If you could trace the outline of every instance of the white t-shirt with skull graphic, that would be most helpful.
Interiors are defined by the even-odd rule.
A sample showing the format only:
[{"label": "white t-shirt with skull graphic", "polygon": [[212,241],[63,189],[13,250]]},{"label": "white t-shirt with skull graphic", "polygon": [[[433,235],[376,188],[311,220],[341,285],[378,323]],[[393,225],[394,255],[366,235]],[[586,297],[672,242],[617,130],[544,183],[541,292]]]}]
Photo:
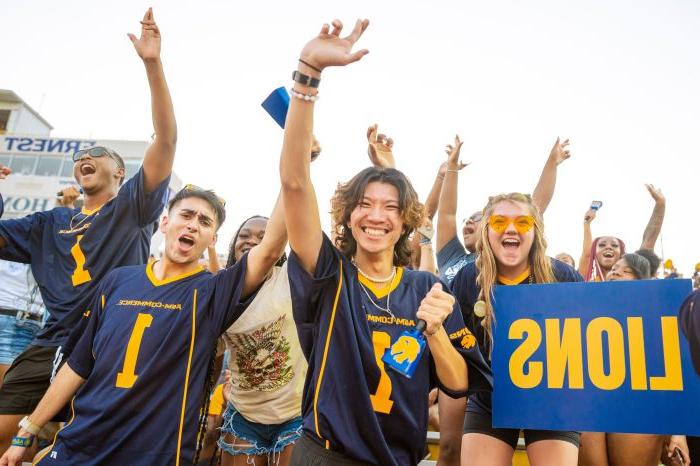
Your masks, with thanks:
[{"label": "white t-shirt with skull graphic", "polygon": [[223,335],[229,353],[228,368],[231,372],[232,389],[230,398],[237,411],[250,421],[262,424],[280,424],[300,415],[302,394],[307,368],[307,363],[302,353],[292,312],[292,304],[286,263],[279,267],[273,267],[271,275],[262,286],[257,295],[244,313]]}]

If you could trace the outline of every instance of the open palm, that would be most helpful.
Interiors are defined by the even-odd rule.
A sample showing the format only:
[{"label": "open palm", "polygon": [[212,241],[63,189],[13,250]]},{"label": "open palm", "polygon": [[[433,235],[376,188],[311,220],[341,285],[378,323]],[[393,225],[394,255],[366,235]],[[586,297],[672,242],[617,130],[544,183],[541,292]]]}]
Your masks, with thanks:
[{"label": "open palm", "polygon": [[344,66],[359,60],[369,52],[365,49],[353,52],[352,51],[353,46],[361,36],[369,24],[369,20],[358,20],[355,25],[352,31],[348,36],[341,38],[340,36],[343,26],[341,22],[337,19],[332,22],[332,31],[328,24],[324,24],[318,36],[307,43],[301,53],[301,58],[317,68],[322,69],[329,66]]},{"label": "open palm", "polygon": [[137,39],[135,35],[129,33],[128,36],[132,42],[137,53],[144,60],[154,60],[160,58],[161,42],[161,36],[157,25],[153,17],[152,7],[145,14],[141,22],[142,28],[140,38]]}]

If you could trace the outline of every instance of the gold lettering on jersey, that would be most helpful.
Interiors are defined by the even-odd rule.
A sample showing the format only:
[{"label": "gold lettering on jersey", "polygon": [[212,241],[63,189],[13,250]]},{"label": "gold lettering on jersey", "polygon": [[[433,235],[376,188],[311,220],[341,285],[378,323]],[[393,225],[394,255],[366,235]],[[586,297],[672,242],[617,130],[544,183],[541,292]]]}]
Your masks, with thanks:
[{"label": "gold lettering on jersey", "polygon": [[375,323],[379,323],[389,325],[398,325],[402,326],[413,327],[416,325],[414,320],[405,318],[396,318],[391,316],[387,316],[373,315],[368,314],[366,319],[370,322]]},{"label": "gold lettering on jersey", "polygon": [[449,340],[455,340],[460,339],[460,345],[465,349],[470,349],[476,346],[477,341],[474,335],[466,327],[449,335]]},{"label": "gold lettering on jersey", "polygon": [[154,301],[136,300],[130,300],[122,299],[116,304],[119,306],[135,306],[139,307],[160,308],[170,310],[181,310],[183,305],[178,303],[174,304],[166,303]]},{"label": "gold lettering on jersey", "polygon": [[86,223],[77,228],[65,230],[60,230],[59,229],[58,234],[73,234],[85,231],[86,230],[91,226],[91,223]]}]

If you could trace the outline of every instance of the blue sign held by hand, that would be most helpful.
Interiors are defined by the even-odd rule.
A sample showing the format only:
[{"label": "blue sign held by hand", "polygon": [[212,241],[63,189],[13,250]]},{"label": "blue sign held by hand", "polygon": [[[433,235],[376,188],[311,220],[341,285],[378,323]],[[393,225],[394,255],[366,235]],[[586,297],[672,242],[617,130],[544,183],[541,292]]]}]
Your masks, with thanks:
[{"label": "blue sign held by hand", "polygon": [[496,287],[494,298],[496,319],[492,363],[494,378],[493,407],[493,426],[500,427],[603,432],[700,435],[700,376],[693,371],[688,342],[680,330],[678,311],[684,299],[691,291],[691,280],[641,280],[598,283],[567,283],[506,287]]}]

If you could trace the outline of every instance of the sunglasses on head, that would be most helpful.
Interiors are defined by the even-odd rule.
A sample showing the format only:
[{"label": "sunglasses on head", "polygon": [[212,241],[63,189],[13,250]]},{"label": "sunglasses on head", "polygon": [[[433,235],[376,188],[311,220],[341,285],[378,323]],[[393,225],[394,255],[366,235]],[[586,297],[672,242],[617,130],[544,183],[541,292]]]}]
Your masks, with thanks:
[{"label": "sunglasses on head", "polygon": [[507,229],[510,224],[513,224],[518,233],[523,234],[531,230],[535,222],[534,217],[530,215],[513,217],[500,215],[491,215],[488,220],[488,223],[492,230],[501,235]]},{"label": "sunglasses on head", "polygon": [[117,163],[120,168],[124,168],[121,163],[118,157],[110,150],[104,147],[100,146],[96,146],[91,148],[79,150],[73,154],[72,159],[74,163],[78,162],[84,155],[89,155],[90,157],[97,158],[107,156],[113,159]]},{"label": "sunglasses on head", "polygon": [[222,207],[225,207],[226,203],[224,199],[220,197],[215,195],[212,190],[207,190],[193,184],[187,184],[182,190],[191,191],[206,192],[212,194],[214,194],[217,200]]}]

